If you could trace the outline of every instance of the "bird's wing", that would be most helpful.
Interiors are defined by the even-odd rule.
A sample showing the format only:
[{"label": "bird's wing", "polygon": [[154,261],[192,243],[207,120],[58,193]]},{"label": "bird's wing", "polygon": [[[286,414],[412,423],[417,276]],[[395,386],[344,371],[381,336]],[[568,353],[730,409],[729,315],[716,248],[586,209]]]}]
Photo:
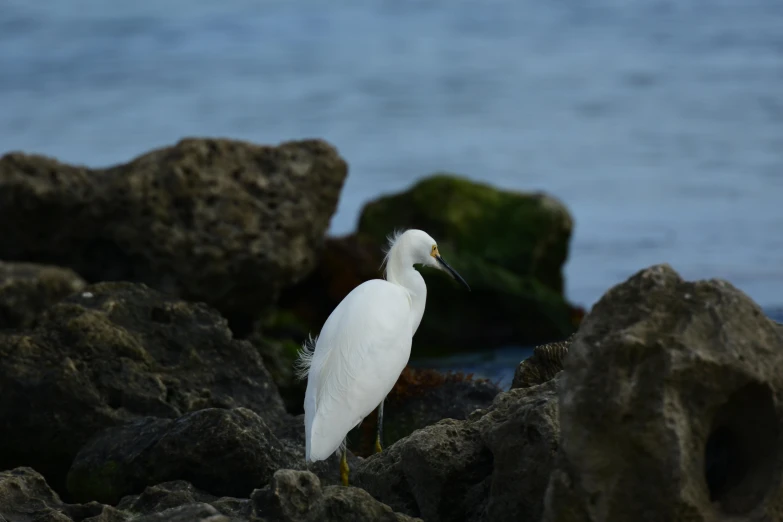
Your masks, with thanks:
[{"label": "bird's wing", "polygon": [[407,291],[397,285],[381,280],[371,280],[357,287],[338,305],[327,320],[317,340],[310,367],[305,404],[309,459],[316,460],[327,458],[338,448],[347,433],[376,408],[392,388],[409,358],[412,333],[410,322],[410,303]]}]

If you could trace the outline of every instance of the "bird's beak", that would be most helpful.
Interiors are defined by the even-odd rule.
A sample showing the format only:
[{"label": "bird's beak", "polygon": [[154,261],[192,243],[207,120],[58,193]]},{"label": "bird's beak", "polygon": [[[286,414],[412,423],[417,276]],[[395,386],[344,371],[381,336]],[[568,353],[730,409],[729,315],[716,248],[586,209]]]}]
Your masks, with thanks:
[{"label": "bird's beak", "polygon": [[446,263],[440,255],[435,256],[435,258],[438,263],[456,280],[463,284],[470,292],[470,288],[466,281],[450,266]]}]

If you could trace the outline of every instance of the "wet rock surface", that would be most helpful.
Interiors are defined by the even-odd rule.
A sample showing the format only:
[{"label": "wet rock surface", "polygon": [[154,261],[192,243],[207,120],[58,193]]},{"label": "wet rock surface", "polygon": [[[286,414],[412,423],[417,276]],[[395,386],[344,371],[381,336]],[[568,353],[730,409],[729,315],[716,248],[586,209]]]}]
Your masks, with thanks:
[{"label": "wet rock surface", "polygon": [[783,452],[781,446],[783,375],[783,332],[744,294],[723,280],[685,282],[669,265],[659,265],[643,270],[606,293],[588,315],[568,351],[559,392],[561,432],[561,449],[546,495],[545,522],[588,521],[657,521],[688,522],[736,519],[762,521],[783,520]]},{"label": "wet rock surface", "polygon": [[396,510],[428,521],[476,521],[537,520],[543,512],[544,495],[548,478],[558,447],[558,415],[556,387],[557,381],[553,380],[540,386],[500,393],[488,409],[476,411],[465,421],[447,419],[417,431],[388,448],[382,453],[365,459],[352,476],[353,482]]},{"label": "wet rock surface", "polygon": [[199,409],[245,407],[257,412],[272,428],[281,423],[285,413],[280,397],[256,350],[247,342],[234,340],[225,320],[206,305],[188,303],[160,294],[144,286],[127,283],[102,283],[90,286],[54,305],[42,316],[34,329],[0,335],[0,430],[3,434],[3,443],[0,447],[0,470],[29,465],[44,474],[57,491],[64,491],[64,478],[77,452],[92,437],[108,427],[120,425],[141,417],[174,418]]},{"label": "wet rock surface", "polygon": [[43,156],[13,153],[0,157],[0,229],[5,230],[0,245],[0,259],[42,262],[72,268],[90,282],[120,280],[140,282],[188,300],[203,301],[219,309],[238,328],[247,328],[261,311],[274,304],[279,290],[306,275],[314,266],[347,173],[347,164],[333,147],[320,140],[292,141],[276,146],[261,146],[239,141],[216,139],[184,139],[175,145],[152,151],[125,164],[101,170],[68,165]]},{"label": "wet rock surface", "polygon": [[70,269],[53,266],[30,263],[10,263],[0,261],[0,330],[14,328],[28,328],[33,326],[38,316],[46,309],[63,298],[83,288],[86,283],[80,276]]}]

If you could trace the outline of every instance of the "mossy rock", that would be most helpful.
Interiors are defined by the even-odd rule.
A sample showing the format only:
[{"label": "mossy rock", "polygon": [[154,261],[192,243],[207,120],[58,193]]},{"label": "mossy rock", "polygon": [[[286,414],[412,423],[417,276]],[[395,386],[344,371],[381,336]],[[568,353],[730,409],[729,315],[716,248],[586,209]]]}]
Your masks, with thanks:
[{"label": "mossy rock", "polygon": [[418,228],[426,231],[437,240],[442,253],[452,252],[454,261],[464,253],[472,254],[486,264],[503,268],[516,276],[533,278],[556,293],[563,293],[562,267],[567,258],[573,222],[568,210],[558,200],[542,193],[521,193],[503,190],[448,174],[437,174],[421,181],[405,192],[381,198],[365,206],[359,219],[358,232],[382,244],[391,231],[401,228]]},{"label": "mossy rock", "polygon": [[390,232],[403,228],[417,228],[428,231],[438,242],[441,255],[469,282],[472,292],[467,292],[444,274],[430,269],[420,270],[428,284],[427,310],[414,340],[413,357],[508,344],[538,344],[567,337],[577,326],[575,309],[564,298],[562,268],[567,258],[573,222],[566,208],[554,198],[540,193],[528,194],[501,190],[454,176],[439,174],[420,182],[405,192],[381,198],[365,206],[360,218],[357,235],[381,248]]}]

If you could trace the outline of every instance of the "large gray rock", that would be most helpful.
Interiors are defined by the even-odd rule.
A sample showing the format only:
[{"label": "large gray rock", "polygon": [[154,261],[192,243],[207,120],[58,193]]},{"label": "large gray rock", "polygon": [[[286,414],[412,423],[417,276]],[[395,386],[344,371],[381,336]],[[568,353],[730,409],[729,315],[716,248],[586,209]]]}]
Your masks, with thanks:
[{"label": "large gray rock", "polygon": [[72,270],[53,266],[28,263],[10,263],[0,261],[0,329],[15,328],[28,328],[32,326],[37,318],[45,309],[67,296],[85,287],[85,281]]},{"label": "large gray rock", "polygon": [[466,421],[447,419],[417,431],[361,463],[351,476],[353,483],[365,489],[396,510],[431,522],[460,521],[477,521],[496,522],[526,520],[538,520],[542,514],[545,489],[558,447],[557,397],[556,393],[557,379],[538,386],[498,394],[490,408],[473,412]]},{"label": "large gray rock", "polygon": [[725,281],[684,282],[668,264],[645,269],[606,293],[587,316],[569,349],[559,391],[561,435],[561,448],[556,470],[552,473],[546,499],[545,522],[661,522],[703,522],[719,520],[768,521],[783,520],[783,450],[783,332],[744,294]]},{"label": "large gray rock", "polygon": [[256,350],[247,342],[234,340],[225,320],[206,305],[186,303],[132,283],[103,283],[91,286],[51,307],[40,319],[35,329],[0,335],[0,431],[3,435],[0,447],[0,469],[29,465],[44,474],[56,491],[64,492],[64,478],[77,452],[90,438],[108,427],[120,425],[141,417],[174,418],[199,409],[246,407],[256,412],[273,428],[282,423],[285,415],[281,399]]},{"label": "large gray rock", "polygon": [[274,303],[280,289],[306,275],[314,266],[347,173],[347,164],[333,147],[320,140],[293,141],[272,147],[221,139],[185,139],[173,146],[151,151],[126,164],[100,170],[68,165],[46,157],[12,152],[0,158],[0,227],[3,231],[0,259],[49,263],[72,268],[91,282],[117,280],[140,282],[189,300],[208,302],[237,324],[247,326],[261,310]]}]

